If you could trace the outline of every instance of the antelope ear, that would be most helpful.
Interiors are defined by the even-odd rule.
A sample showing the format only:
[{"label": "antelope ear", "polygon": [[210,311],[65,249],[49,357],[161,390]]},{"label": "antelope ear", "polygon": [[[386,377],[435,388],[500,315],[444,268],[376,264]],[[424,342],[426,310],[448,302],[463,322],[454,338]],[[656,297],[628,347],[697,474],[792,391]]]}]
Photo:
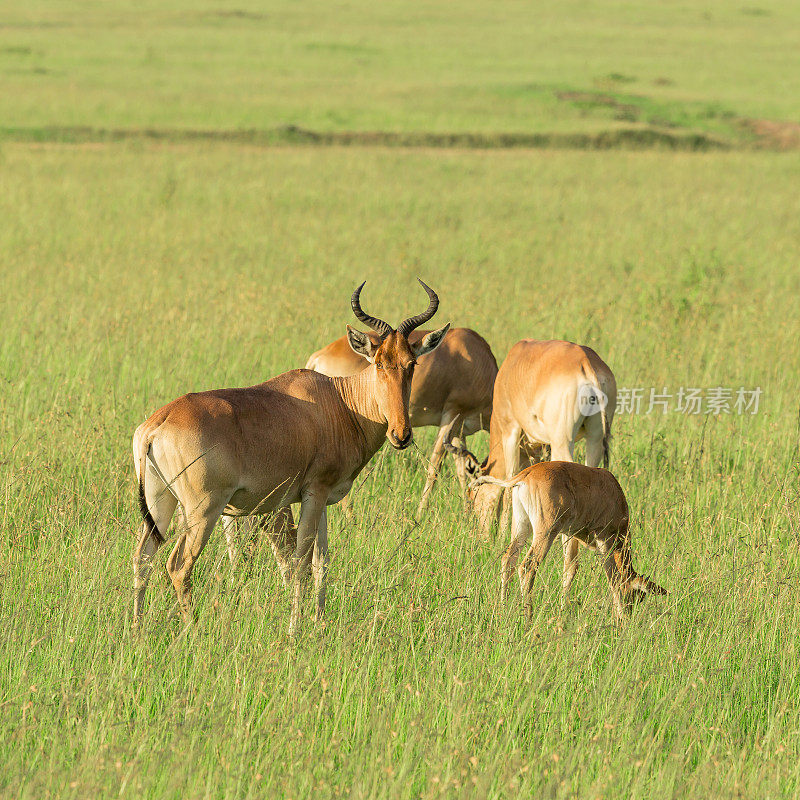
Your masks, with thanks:
[{"label": "antelope ear", "polygon": [[353,328],[347,324],[347,336],[349,345],[355,353],[362,356],[373,364],[375,353],[378,347],[366,333]]},{"label": "antelope ear", "polygon": [[432,351],[439,346],[450,327],[450,322],[441,329],[429,333],[420,341],[410,346],[416,358],[422,356]]}]

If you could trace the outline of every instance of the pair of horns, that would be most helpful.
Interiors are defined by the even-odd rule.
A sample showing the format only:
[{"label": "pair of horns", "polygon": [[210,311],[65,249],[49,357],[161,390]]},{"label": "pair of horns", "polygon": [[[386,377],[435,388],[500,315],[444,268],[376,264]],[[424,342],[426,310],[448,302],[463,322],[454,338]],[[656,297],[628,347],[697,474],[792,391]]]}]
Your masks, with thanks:
[{"label": "pair of horns", "polygon": [[[421,314],[406,319],[397,327],[396,331],[407,338],[410,332],[431,319],[438,309],[439,299],[436,293],[419,278],[419,282],[428,294],[430,301],[427,310]],[[392,332],[393,328],[385,321],[367,314],[361,309],[360,300],[360,294],[366,282],[365,280],[353,293],[351,299],[351,307],[357,319],[384,337]]]}]

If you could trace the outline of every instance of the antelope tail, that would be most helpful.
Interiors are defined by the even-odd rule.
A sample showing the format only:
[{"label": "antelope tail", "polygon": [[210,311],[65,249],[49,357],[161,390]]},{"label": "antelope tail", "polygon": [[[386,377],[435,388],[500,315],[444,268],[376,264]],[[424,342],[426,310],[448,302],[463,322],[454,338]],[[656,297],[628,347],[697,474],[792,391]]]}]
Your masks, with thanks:
[{"label": "antelope tail", "polygon": [[150,450],[150,444],[149,437],[144,435],[139,446],[139,472],[138,479],[139,501],[140,511],[146,527],[148,535],[152,535],[159,545],[163,544],[165,540],[149,510],[146,500],[144,480],[145,476],[145,462]]},{"label": "antelope tail", "polygon": [[[603,434],[602,445],[603,443],[603,465],[606,470],[609,470],[610,463],[609,442],[610,434],[605,403],[600,410]],[[597,396],[598,400],[603,393],[596,374],[588,359],[584,366],[584,368],[591,380],[593,388],[599,393]]]},{"label": "antelope tail", "polygon": [[488,484],[500,486],[504,488],[509,488],[513,489],[517,484],[516,480],[512,478],[511,480],[505,481],[489,476],[481,476],[471,483],[472,487],[476,487],[480,485]]}]

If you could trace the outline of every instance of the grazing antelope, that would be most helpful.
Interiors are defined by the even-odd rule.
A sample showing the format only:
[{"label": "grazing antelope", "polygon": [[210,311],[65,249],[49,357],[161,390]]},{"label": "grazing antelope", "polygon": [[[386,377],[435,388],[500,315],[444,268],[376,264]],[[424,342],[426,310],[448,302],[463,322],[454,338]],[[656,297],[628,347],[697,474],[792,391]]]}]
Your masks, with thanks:
[{"label": "grazing antelope", "polygon": [[[486,474],[507,481],[532,461],[541,460],[543,445],[549,445],[552,461],[572,461],[575,441],[586,437],[586,464],[590,466],[609,465],[608,441],[616,402],[616,381],[610,369],[591,348],[564,341],[542,341],[526,339],[514,345],[499,369],[495,383],[490,431],[490,450],[486,465]],[[498,514],[503,489],[495,485],[483,484],[474,505],[486,535]],[[500,528],[505,529],[506,511]]]},{"label": "grazing antelope", "polygon": [[[488,430],[492,411],[492,391],[498,368],[489,344],[478,334],[469,328],[452,328],[439,346],[432,354],[420,359],[413,378],[409,406],[409,415],[412,427],[437,426],[439,430],[427,472],[427,477],[417,514],[422,514],[427,506],[447,446],[456,437],[466,437],[480,430]],[[368,367],[368,362],[349,347],[346,337],[341,337],[311,355],[305,367],[330,376],[347,376],[356,374]],[[421,330],[410,334],[409,341],[412,345],[429,332]],[[367,333],[374,346],[379,339],[375,334]],[[467,488],[461,472],[457,474],[463,489]]]},{"label": "grazing antelope", "polygon": [[[526,469],[507,482],[484,474],[474,455],[461,448],[456,456],[463,461],[466,474],[472,479],[472,491],[486,484],[509,489],[512,493],[512,541],[502,557],[501,570],[501,602],[505,602],[513,570],[517,568],[526,617],[530,622],[533,611],[532,586],[538,569],[558,535],[575,544],[575,555],[565,562],[562,586],[562,606],[577,570],[577,549],[579,542],[599,553],[611,588],[615,613],[618,619],[629,613],[633,604],[648,594],[667,595],[666,591],[648,578],[637,574],[632,564],[628,506],[623,490],[614,476],[607,470],[564,461],[540,462]],[[517,566],[519,555],[525,543],[533,539],[523,562]]]},{"label": "grazing antelope", "polygon": [[[361,285],[352,294],[351,305],[356,318],[379,334],[378,342],[348,326],[348,340],[352,348],[371,363],[368,368],[353,377],[331,378],[309,370],[294,370],[250,388],[214,390],[184,395],[155,413],[136,430],[132,443],[144,526],[134,554],[134,622],[139,620],[153,558],[164,538],[178,502],[187,522],[166,562],[185,622],[192,621],[191,572],[221,514],[232,517],[277,513],[270,526],[270,537],[284,580],[292,584],[290,635],[298,630],[303,592],[313,572],[318,620],[324,611],[328,556],[326,506],[339,502],[386,438],[398,451],[407,448],[414,439],[407,410],[416,359],[438,347],[450,324],[410,345],[408,334],[433,317],[439,305],[437,294],[420,280],[430,299],[426,312],[405,320],[396,328],[362,311],[360,304]],[[288,508],[294,501],[302,504],[295,534]]]}]

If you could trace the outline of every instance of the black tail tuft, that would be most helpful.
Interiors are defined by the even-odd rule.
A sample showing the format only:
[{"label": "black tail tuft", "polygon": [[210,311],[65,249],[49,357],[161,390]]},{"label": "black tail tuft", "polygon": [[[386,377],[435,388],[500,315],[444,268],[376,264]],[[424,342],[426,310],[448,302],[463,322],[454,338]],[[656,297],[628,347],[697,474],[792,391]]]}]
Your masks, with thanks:
[{"label": "black tail tuft", "polygon": [[140,509],[144,522],[148,529],[148,533],[154,537],[159,545],[163,544],[165,540],[158,528],[156,523],[149,511],[145,496],[144,486],[140,481],[139,486],[139,501]]},{"label": "black tail tuft", "polygon": [[607,471],[610,466],[610,455],[609,450],[608,437],[606,436],[603,440],[603,456],[604,467]]}]

